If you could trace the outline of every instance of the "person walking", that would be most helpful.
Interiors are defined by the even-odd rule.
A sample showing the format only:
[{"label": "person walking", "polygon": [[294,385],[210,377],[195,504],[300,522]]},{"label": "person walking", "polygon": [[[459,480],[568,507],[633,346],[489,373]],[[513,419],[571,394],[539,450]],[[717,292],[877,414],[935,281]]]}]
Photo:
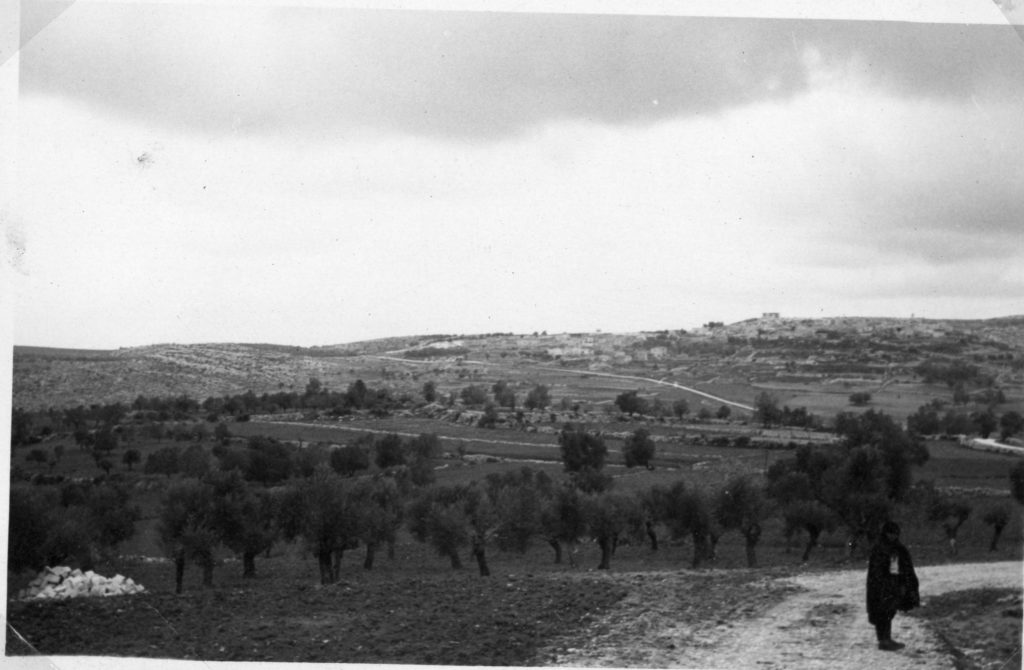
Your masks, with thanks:
[{"label": "person walking", "polygon": [[867,610],[869,622],[875,627],[879,650],[896,651],[906,646],[892,640],[892,621],[897,611],[907,611],[920,605],[919,586],[908,549],[900,542],[900,527],[894,522],[888,521],[883,524],[879,537],[870,552],[867,576]]}]

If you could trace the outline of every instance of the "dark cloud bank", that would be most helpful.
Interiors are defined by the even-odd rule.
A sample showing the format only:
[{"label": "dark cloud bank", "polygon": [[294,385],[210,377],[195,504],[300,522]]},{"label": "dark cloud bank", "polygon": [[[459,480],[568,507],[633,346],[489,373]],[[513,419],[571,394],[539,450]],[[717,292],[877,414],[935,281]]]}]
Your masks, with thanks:
[{"label": "dark cloud bank", "polygon": [[[253,10],[164,5],[95,5],[74,7],[41,32],[22,53],[22,91],[68,96],[134,119],[202,132],[268,132],[299,128],[339,134],[354,126],[468,140],[501,139],[550,120],[569,119],[609,124],[647,124],[680,116],[708,114],[759,101],[787,98],[809,87],[805,53],[813,48],[825,67],[852,67],[876,86],[900,96],[954,99],[1018,96],[1024,91],[1024,47],[1012,27],[837,21],[386,11],[286,8]],[[263,31],[260,42],[239,41],[236,31],[244,31],[257,10]]]}]

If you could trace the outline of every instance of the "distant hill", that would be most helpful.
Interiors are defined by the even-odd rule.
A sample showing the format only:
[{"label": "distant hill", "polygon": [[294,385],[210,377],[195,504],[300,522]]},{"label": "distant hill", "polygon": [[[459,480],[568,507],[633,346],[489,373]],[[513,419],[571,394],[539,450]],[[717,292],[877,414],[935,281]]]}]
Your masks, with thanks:
[{"label": "distant hill", "polygon": [[13,406],[32,410],[118,402],[129,403],[137,397],[188,395],[196,399],[252,391],[258,394],[303,389],[313,376],[332,389],[342,389],[357,378],[369,380],[386,379],[400,390],[416,390],[420,371],[447,369],[452,380],[462,380],[462,371],[452,368],[466,361],[490,361],[512,370],[518,365],[555,365],[575,369],[649,375],[655,370],[697,378],[724,377],[747,384],[787,374],[822,377],[849,374],[876,376],[881,382],[902,370],[907,374],[927,357],[958,357],[982,367],[991,379],[1012,390],[1023,384],[1021,368],[1024,361],[1024,315],[984,320],[950,320],[853,317],[811,319],[764,317],[726,325],[712,324],[692,331],[670,330],[634,333],[605,333],[429,335],[310,347],[263,344],[163,344],[106,351],[17,346],[13,350]]}]

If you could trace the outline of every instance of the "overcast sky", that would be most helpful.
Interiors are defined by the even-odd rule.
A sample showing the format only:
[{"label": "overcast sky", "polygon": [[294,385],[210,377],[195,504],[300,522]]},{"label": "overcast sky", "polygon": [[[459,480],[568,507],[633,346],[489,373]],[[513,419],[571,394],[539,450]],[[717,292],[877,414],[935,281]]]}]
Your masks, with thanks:
[{"label": "overcast sky", "polygon": [[711,320],[732,322],[770,311],[801,317],[850,315],[972,318],[1024,314],[1024,42],[989,0],[979,0],[971,24],[888,21],[382,10],[378,9],[37,2],[24,2],[18,70],[16,193],[6,215],[7,261],[15,290],[13,331],[15,344],[106,349],[162,342],[261,342],[314,345],[409,334],[689,328]]}]

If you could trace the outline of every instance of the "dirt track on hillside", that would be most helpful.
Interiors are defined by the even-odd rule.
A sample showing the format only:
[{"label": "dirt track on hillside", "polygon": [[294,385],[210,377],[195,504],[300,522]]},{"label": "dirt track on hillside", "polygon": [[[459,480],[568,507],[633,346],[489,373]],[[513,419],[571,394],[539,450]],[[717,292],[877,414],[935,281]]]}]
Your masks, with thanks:
[{"label": "dirt track on hillside", "polygon": [[[882,652],[876,646],[873,628],[867,621],[864,603],[864,570],[847,571],[810,573],[778,580],[796,588],[781,603],[771,604],[742,621],[723,611],[722,617],[695,625],[678,622],[679,602],[664,595],[672,590],[661,588],[640,589],[590,628],[594,634],[582,636],[586,644],[555,655],[551,665],[585,667],[721,668],[737,669],[758,668],[857,670],[877,666],[895,670],[954,668],[953,657],[938,636],[920,619],[899,614],[894,622],[893,637],[907,646],[899,652]],[[921,583],[922,607],[927,607],[929,598],[946,592],[982,588],[1022,589],[1022,567],[1020,562],[926,566],[917,570]],[[676,580],[700,578],[698,573],[677,573]],[[751,607],[757,609],[756,587]]]}]

